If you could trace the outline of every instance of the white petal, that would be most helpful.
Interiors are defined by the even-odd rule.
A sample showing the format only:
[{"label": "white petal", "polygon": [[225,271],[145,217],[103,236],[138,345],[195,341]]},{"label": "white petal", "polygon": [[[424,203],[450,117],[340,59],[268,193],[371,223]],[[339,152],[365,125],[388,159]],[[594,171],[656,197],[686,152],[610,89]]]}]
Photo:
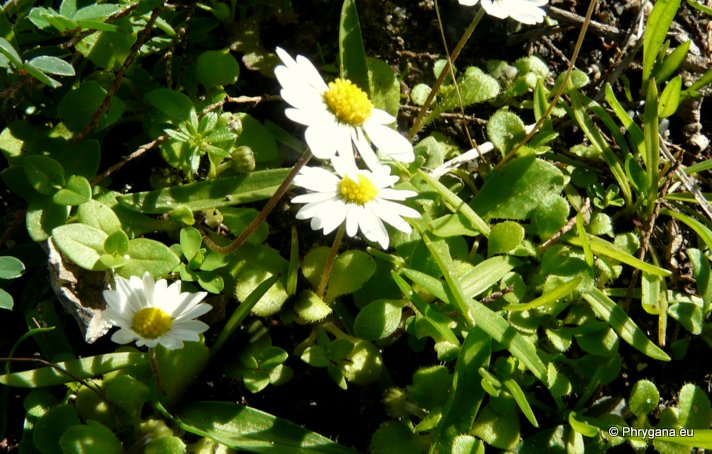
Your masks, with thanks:
[{"label": "white petal", "polygon": [[[191,320],[199,317],[211,311],[213,307],[209,304],[205,303],[197,303],[201,300],[208,294],[205,292],[200,292],[196,294],[186,294],[191,296],[185,299],[181,305],[181,312],[175,316],[175,320],[186,321]],[[195,298],[199,295],[199,298]]]},{"label": "white petal", "polygon": [[373,109],[370,116],[366,121],[370,123],[385,125],[393,124],[397,119],[385,111],[380,109]]},{"label": "white petal", "polygon": [[369,204],[369,208],[382,220],[399,230],[406,233],[410,233],[412,229],[408,223],[397,213],[389,209],[391,207],[387,205],[376,202]]},{"label": "white petal", "polygon": [[322,225],[324,236],[330,233],[343,223],[346,217],[347,208],[345,203],[340,202],[332,204],[328,213],[323,213],[321,217]]},{"label": "white petal", "polygon": [[358,128],[355,143],[358,151],[361,157],[369,168],[374,171],[381,166],[381,164],[367,139],[364,134],[362,129]]},{"label": "white petal", "polygon": [[413,162],[415,158],[412,146],[408,140],[396,131],[386,126],[367,122],[362,126],[369,138],[381,152],[396,160],[404,162]]},{"label": "white petal", "polygon": [[337,144],[339,141],[337,135],[343,132],[335,123],[332,124],[314,125],[307,127],[305,134],[305,139],[314,156],[320,159],[331,159],[337,152]]},{"label": "white petal", "polygon": [[461,5],[468,6],[473,6],[477,4],[478,0],[459,0],[459,2]]},{"label": "white petal", "polygon": [[340,180],[339,178],[329,171],[320,167],[304,167],[294,179],[294,184],[309,190],[317,192],[334,192],[339,184]]},{"label": "white petal", "polygon": [[384,188],[379,191],[379,198],[383,199],[394,200],[402,201],[412,197],[417,196],[417,192],[406,190],[400,190],[388,188]]},{"label": "white petal", "polygon": [[112,335],[111,340],[114,342],[121,344],[126,344],[131,342],[139,338],[137,334],[131,330],[126,328],[121,328]]},{"label": "white petal", "polygon": [[359,219],[362,213],[363,209],[359,209],[363,207],[354,204],[347,205],[346,218],[346,232],[348,236],[353,237],[357,234],[359,225]]},{"label": "white petal", "polygon": [[384,250],[388,248],[389,238],[384,225],[378,217],[368,210],[364,210],[363,214],[359,220],[359,227],[366,238],[372,241],[379,243]]},{"label": "white petal", "polygon": [[336,198],[336,192],[316,192],[314,193],[310,193],[297,196],[291,199],[291,203],[315,203],[324,201],[330,199]]}]

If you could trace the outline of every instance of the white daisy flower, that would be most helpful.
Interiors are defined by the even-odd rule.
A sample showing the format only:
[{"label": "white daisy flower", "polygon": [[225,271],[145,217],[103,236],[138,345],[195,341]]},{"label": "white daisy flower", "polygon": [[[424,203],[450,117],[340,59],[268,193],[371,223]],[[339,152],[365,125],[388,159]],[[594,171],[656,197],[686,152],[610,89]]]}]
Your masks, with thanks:
[{"label": "white daisy flower", "polygon": [[124,344],[136,341],[137,346],[155,347],[159,344],[170,350],[183,348],[183,341],[199,341],[199,334],[208,330],[208,325],[195,319],[211,310],[211,305],[199,302],[206,296],[206,292],[189,293],[180,291],[181,281],[176,281],[168,287],[166,279],[160,279],[156,283],[150,273],[146,272],[142,279],[137,276],[131,276],[128,280],[118,276],[115,279],[115,290],[106,290],[102,293],[107,304],[102,317],[120,329],[110,337],[115,343]]},{"label": "white daisy flower", "polygon": [[313,154],[320,159],[330,159],[337,155],[353,158],[353,143],[369,168],[376,168],[380,166],[378,159],[370,144],[373,143],[377,149],[393,159],[404,162],[412,162],[414,158],[413,147],[406,138],[387,125],[394,123],[396,119],[385,111],[375,108],[366,93],[349,80],[338,78],[327,85],[312,63],[305,56],[298,55],[295,60],[281,48],[277,48],[276,52],[284,64],[275,67],[275,74],[282,87],[281,97],[292,106],[284,111],[287,117],[296,122],[306,126],[305,139]]},{"label": "white daisy flower", "polygon": [[522,23],[530,25],[542,22],[547,13],[540,7],[547,4],[547,0],[459,0],[459,4],[467,6],[473,6],[480,2],[486,13],[495,17],[502,19],[510,17]]},{"label": "white daisy flower", "polygon": [[296,219],[311,219],[311,229],[316,230],[323,229],[325,236],[346,221],[346,233],[352,237],[360,230],[367,239],[379,243],[383,249],[388,249],[389,239],[384,222],[405,233],[411,233],[411,226],[402,217],[419,218],[420,214],[416,210],[396,202],[418,195],[413,191],[392,189],[399,177],[391,175],[388,166],[379,166],[377,171],[360,170],[350,161],[339,156],[331,160],[337,174],[320,167],[304,167],[294,180],[295,185],[308,189],[311,193],[297,196],[292,199],[292,203],[306,203],[296,215]]}]

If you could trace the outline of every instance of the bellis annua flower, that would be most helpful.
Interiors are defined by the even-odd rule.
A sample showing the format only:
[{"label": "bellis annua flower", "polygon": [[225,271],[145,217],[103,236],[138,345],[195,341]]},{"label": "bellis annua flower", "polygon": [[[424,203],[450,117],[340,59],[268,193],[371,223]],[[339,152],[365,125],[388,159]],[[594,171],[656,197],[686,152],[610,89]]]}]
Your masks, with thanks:
[{"label": "bellis annua flower", "polygon": [[306,167],[295,177],[294,184],[307,189],[312,192],[292,198],[292,203],[306,203],[296,215],[297,219],[311,219],[311,229],[316,230],[323,229],[324,234],[328,234],[345,222],[347,235],[354,237],[359,230],[367,239],[379,243],[384,250],[389,246],[389,238],[384,222],[405,233],[411,233],[411,226],[402,217],[419,218],[420,214],[416,210],[396,202],[415,196],[416,192],[405,190],[398,190],[391,188],[398,180],[397,176],[390,175],[390,169],[386,166],[379,166],[377,171],[369,171],[356,168],[352,161],[337,156],[331,161],[337,174],[320,167]]},{"label": "bellis annua flower", "polygon": [[177,281],[168,286],[166,280],[161,279],[156,282],[147,271],[142,279],[137,276],[131,276],[129,280],[118,276],[115,279],[115,290],[106,290],[102,293],[107,304],[102,317],[120,329],[112,335],[111,340],[122,345],[135,341],[138,346],[156,347],[159,343],[168,349],[181,349],[184,341],[199,341],[199,334],[208,330],[208,325],[195,319],[211,310],[211,305],[199,302],[206,296],[206,292],[190,293],[180,291],[181,282]]},{"label": "bellis annua flower", "polygon": [[412,163],[414,156],[413,147],[406,138],[387,125],[394,123],[396,119],[385,111],[375,108],[367,94],[349,80],[339,78],[327,84],[310,61],[301,55],[297,56],[296,60],[281,48],[277,48],[276,52],[283,63],[275,68],[275,74],[282,87],[281,97],[293,107],[285,109],[285,113],[291,120],[306,126],[305,139],[313,154],[320,159],[330,159],[337,155],[353,159],[353,144],[370,169],[380,167],[379,161],[372,147],[371,142],[380,151],[395,160]]},{"label": "bellis annua flower", "polygon": [[547,13],[540,7],[547,4],[547,0],[459,0],[459,3],[466,6],[473,6],[480,2],[486,13],[492,16],[502,19],[510,17],[522,23],[531,25],[542,22]]}]

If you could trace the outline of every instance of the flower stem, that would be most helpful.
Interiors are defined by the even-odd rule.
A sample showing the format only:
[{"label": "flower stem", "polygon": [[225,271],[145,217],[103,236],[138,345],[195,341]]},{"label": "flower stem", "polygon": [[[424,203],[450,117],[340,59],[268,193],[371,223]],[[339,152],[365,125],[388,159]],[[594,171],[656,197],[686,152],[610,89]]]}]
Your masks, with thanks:
[{"label": "flower stem", "polygon": [[324,267],[320,280],[317,292],[318,298],[323,298],[329,279],[329,278],[337,252],[342,241],[345,231],[345,223],[342,223],[337,232],[326,261]]},{"label": "flower stem", "polygon": [[547,108],[530,132],[510,151],[502,159],[495,167],[500,168],[512,158],[519,149],[533,138],[550,115],[567,86],[583,43],[588,27],[591,21],[591,17],[598,0],[590,0],[586,16],[581,28],[575,47],[566,72],[559,87]]},{"label": "flower stem", "polygon": [[445,66],[440,73],[438,78],[432,87],[430,92],[419,112],[411,128],[408,133],[408,137],[411,141],[422,127],[428,110],[432,103],[440,87],[449,73],[452,66],[474,31],[479,22],[484,15],[484,9],[480,7],[472,21],[462,36],[450,55]]},{"label": "flower stem", "polygon": [[295,164],[285,179],[280,185],[259,214],[234,241],[225,246],[221,246],[212,241],[202,229],[200,229],[203,237],[203,241],[206,246],[213,251],[223,254],[231,253],[238,249],[257,228],[264,221],[287,191],[297,174],[312,156],[311,152],[307,149]]}]

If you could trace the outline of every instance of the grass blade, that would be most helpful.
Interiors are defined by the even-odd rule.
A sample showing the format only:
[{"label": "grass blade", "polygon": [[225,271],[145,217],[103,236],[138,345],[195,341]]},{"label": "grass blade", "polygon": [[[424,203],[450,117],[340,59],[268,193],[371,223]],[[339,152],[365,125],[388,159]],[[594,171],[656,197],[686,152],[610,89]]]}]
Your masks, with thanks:
[{"label": "grass blade", "polygon": [[599,318],[607,322],[619,336],[629,344],[641,352],[654,359],[665,361],[669,361],[670,357],[662,350],[645,336],[643,332],[614,301],[609,298],[600,289],[594,288],[587,293],[582,294],[583,298],[590,304],[593,310]]}]

